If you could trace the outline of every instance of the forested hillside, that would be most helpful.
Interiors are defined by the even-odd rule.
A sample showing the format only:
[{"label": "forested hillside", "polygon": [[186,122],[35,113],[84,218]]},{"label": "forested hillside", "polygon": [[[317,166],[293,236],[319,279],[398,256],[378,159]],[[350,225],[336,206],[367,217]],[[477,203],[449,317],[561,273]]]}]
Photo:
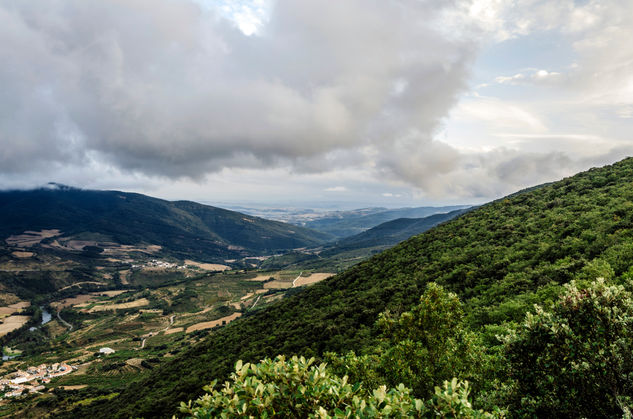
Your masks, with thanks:
[{"label": "forested hillside", "polygon": [[0,191],[0,240],[28,231],[47,229],[59,229],[63,237],[78,236],[79,240],[107,241],[127,245],[148,244],[161,246],[163,251],[176,256],[220,261],[224,259],[265,254],[269,252],[319,244],[332,237],[326,234],[300,227],[187,201],[171,202],[139,194],[114,191],[84,190],[61,186],[52,188],[22,191]]},{"label": "forested hillside", "polygon": [[462,209],[467,208],[469,205],[459,205],[457,206],[431,207],[397,208],[398,209],[377,208],[370,208],[348,211],[337,211],[327,216],[301,223],[300,225],[333,235],[338,238],[343,238],[361,233],[380,224],[401,218],[425,218],[435,214],[443,214]]},{"label": "forested hillside", "polygon": [[[456,294],[463,303],[463,329],[477,334],[481,343],[492,349],[501,343],[494,337],[501,330],[522,321],[535,302],[550,307],[563,291],[562,285],[572,280],[616,279],[625,276],[633,264],[633,159],[627,159],[614,165],[588,171],[555,183],[514,195],[483,206],[406,241],[328,280],[296,293],[273,306],[242,318],[187,351],[157,367],[149,378],[129,385],[117,397],[102,403],[79,405],[67,414],[71,416],[115,417],[146,416],[169,417],[180,403],[202,393],[202,387],[213,379],[225,379],[238,359],[251,362],[280,354],[322,357],[326,351],[371,353],[380,340],[381,328],[376,324],[380,314],[388,310],[394,315],[409,310],[417,303],[431,281]],[[571,301],[583,293],[571,290]]]}]

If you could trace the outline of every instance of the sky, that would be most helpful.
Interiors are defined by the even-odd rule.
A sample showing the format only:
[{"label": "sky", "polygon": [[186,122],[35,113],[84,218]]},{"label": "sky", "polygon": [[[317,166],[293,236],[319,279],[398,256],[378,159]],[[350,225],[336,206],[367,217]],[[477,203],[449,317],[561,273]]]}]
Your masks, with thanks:
[{"label": "sky", "polygon": [[210,203],[286,204],[343,203],[348,206],[398,206],[482,203],[536,184],[556,180],[592,167],[609,164],[633,154],[633,1],[551,0],[117,0],[51,0],[40,2],[1,0],[0,5],[0,163],[0,188],[31,188],[54,182],[84,188],[134,191],[168,199],[188,199]]}]

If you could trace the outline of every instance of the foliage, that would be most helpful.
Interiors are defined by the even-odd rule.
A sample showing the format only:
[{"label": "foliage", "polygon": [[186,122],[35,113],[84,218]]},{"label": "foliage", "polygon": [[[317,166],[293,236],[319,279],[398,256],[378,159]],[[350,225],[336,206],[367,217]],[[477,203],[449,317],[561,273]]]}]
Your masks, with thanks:
[{"label": "foliage", "polygon": [[[83,235],[85,241],[97,236],[99,241],[112,241],[123,244],[153,244],[162,246],[162,252],[176,256],[206,260],[210,259],[220,261],[225,258],[264,254],[276,250],[295,248],[322,243],[332,236],[301,227],[254,217],[231,211],[187,201],[171,202],[138,194],[113,191],[96,191],[65,188],[56,190],[42,189],[23,191],[0,191],[0,234],[3,238],[13,234],[20,234],[27,230],[58,229],[66,236]],[[84,256],[98,257],[97,248],[89,248]]]},{"label": "foliage", "polygon": [[341,378],[331,373],[324,364],[314,365],[314,359],[293,357],[287,361],[282,355],[273,360],[265,359],[259,364],[243,364],[240,360],[236,363],[235,372],[231,374],[231,382],[226,382],[222,389],[216,389],[216,380],[204,389],[209,393],[202,396],[193,403],[181,403],[180,410],[191,418],[234,417],[330,418],[389,417],[420,417],[485,418],[494,416],[473,409],[468,399],[469,391],[467,382],[460,382],[456,379],[445,383],[443,388],[436,388],[433,397],[426,403],[411,396],[410,391],[403,385],[387,390],[386,386],[377,387],[369,396],[362,396],[360,384],[349,384],[347,375]]},{"label": "foliage", "polygon": [[511,365],[510,373],[516,384],[511,402],[513,410],[522,415],[565,417],[615,417],[624,414],[630,415],[633,404],[633,300],[630,292],[620,285],[610,285],[603,279],[599,279],[586,288],[580,290],[574,282],[566,285],[566,291],[551,311],[546,311],[537,305],[535,314],[528,313],[522,327],[505,338],[506,353]]},{"label": "foliage", "polygon": [[477,366],[481,351],[476,345],[474,336],[463,328],[463,311],[458,297],[453,293],[446,292],[443,287],[433,283],[429,283],[418,304],[411,310],[395,318],[387,313],[380,315],[379,322],[386,348],[380,357],[380,368],[385,374],[388,384],[393,385],[402,382],[413,389],[415,396],[427,397],[432,393],[434,384],[449,379],[454,376],[466,378]]},{"label": "foliage", "polygon": [[[435,282],[458,296],[462,300],[466,330],[485,335],[484,342],[492,352],[497,344],[493,331],[521,321],[534,304],[548,306],[566,283],[578,276],[587,280],[598,270],[618,278],[626,274],[633,262],[633,159],[627,159],[614,165],[588,171],[558,182],[524,191],[480,207],[404,242],[330,279],[314,285],[263,310],[247,313],[236,321],[153,370],[147,377],[129,385],[116,399],[79,413],[96,417],[162,416],[171,414],[178,402],[199,395],[203,385],[214,379],[226,380],[238,358],[251,363],[278,354],[301,354],[308,357],[322,357],[325,352],[345,353],[353,348],[361,357],[371,353],[380,342],[381,330],[376,324],[377,315],[387,310],[393,313],[406,311],[417,302],[427,283]],[[496,384],[497,376],[477,382],[478,386]]]},{"label": "foliage", "polygon": [[484,353],[474,334],[464,329],[462,306],[457,296],[435,283],[429,283],[418,304],[410,310],[399,315],[394,315],[389,312],[381,313],[378,322],[381,333],[381,345],[373,352],[360,356],[351,351],[343,356],[329,353],[327,357],[333,364],[333,368],[340,374],[347,374],[354,380],[369,384],[373,387],[383,384],[396,387],[400,382],[411,388],[415,397],[428,398],[433,394],[435,384],[455,377],[472,380],[477,378],[477,373],[483,362]]}]

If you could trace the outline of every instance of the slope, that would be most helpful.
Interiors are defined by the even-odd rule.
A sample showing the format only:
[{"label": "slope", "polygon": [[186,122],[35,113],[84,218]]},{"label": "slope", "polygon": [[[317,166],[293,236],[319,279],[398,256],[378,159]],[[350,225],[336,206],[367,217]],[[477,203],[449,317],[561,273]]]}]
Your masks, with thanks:
[{"label": "slope", "polygon": [[283,255],[270,258],[263,262],[261,266],[264,269],[308,269],[325,270],[329,272],[339,272],[350,267],[415,235],[424,232],[437,225],[465,213],[468,209],[461,209],[445,213],[441,213],[421,218],[402,218],[386,222],[360,233],[316,248],[290,252]]},{"label": "slope", "polygon": [[0,191],[0,235],[2,239],[28,231],[59,229],[64,237],[81,236],[84,240],[92,236],[124,245],[149,244],[161,246],[164,251],[175,255],[213,260],[263,254],[275,251],[318,244],[329,238],[328,235],[304,228],[250,216],[235,212],[191,202],[171,202],[139,194],[114,191],[83,190],[64,187],[23,191]]},{"label": "slope", "polygon": [[421,218],[400,218],[380,224],[370,229],[356,235],[342,239],[336,242],[332,249],[327,249],[324,253],[337,252],[348,250],[366,248],[377,246],[392,246],[415,235],[422,233],[439,224],[461,215],[467,211],[461,209],[445,213],[441,213]]},{"label": "slope", "polygon": [[421,218],[436,214],[446,213],[460,209],[469,207],[461,204],[460,206],[431,207],[399,208],[395,209],[377,208],[368,208],[349,211],[336,211],[323,217],[301,223],[301,225],[315,230],[334,235],[338,238],[342,238],[358,234],[379,224],[400,218]]},{"label": "slope", "polygon": [[332,278],[298,293],[269,308],[244,317],[177,357],[156,368],[148,379],[132,384],[106,405],[97,403],[74,410],[71,415],[91,414],[96,417],[128,416],[169,417],[180,401],[190,399],[201,392],[201,387],[213,379],[226,377],[236,360],[254,361],[278,354],[320,355],[327,351],[362,350],[373,343],[376,335],[374,324],[379,313],[387,309],[398,312],[408,309],[417,301],[426,283],[434,281],[457,293],[464,302],[470,327],[481,330],[503,322],[521,319],[532,304],[548,300],[560,292],[560,285],[579,275],[593,275],[597,266],[619,275],[633,264],[633,159],[627,159],[614,165],[588,171],[552,184],[508,197],[478,208],[402,243]]}]

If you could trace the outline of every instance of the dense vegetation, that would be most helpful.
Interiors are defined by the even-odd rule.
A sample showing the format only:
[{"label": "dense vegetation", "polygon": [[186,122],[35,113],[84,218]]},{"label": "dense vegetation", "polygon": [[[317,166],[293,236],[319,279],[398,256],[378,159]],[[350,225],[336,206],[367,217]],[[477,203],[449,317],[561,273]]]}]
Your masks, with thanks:
[{"label": "dense vegetation", "polygon": [[306,222],[302,222],[301,225],[319,231],[330,234],[340,239],[350,236],[355,235],[386,222],[402,218],[425,218],[435,214],[442,214],[466,208],[469,206],[460,205],[458,206],[430,207],[400,208],[395,209],[377,208],[369,208],[347,211],[335,211],[324,217],[320,217]]},{"label": "dense vegetation", "polygon": [[0,236],[2,240],[13,234],[20,234],[28,230],[59,229],[67,236],[79,236],[84,240],[98,240],[130,245],[143,244],[159,245],[175,256],[206,260],[217,260],[254,255],[318,244],[330,238],[327,234],[299,227],[187,201],[171,202],[138,194],[113,191],[94,191],[62,187],[64,188],[0,192]]},{"label": "dense vegetation", "polygon": [[[216,381],[204,389],[212,393],[197,399],[195,405],[182,403],[180,411],[196,417],[235,417],[245,414],[261,417],[333,417],[340,418],[363,417],[467,418],[490,417],[630,417],[633,404],[633,354],[633,302],[630,291],[633,281],[628,274],[619,280],[625,285],[608,284],[603,277],[581,289],[573,281],[549,312],[536,305],[536,314],[528,313],[522,326],[507,326],[500,353],[476,345],[477,336],[461,329],[461,306],[456,296],[431,283],[415,308],[396,319],[380,319],[387,326],[382,338],[387,342],[376,350],[375,355],[357,357],[353,352],[343,357],[331,353],[335,366],[332,370],[325,364],[308,369],[310,362],[295,357],[288,362],[282,357],[251,366],[238,361],[235,372],[220,391],[215,389]],[[468,398],[468,383],[454,378],[444,381],[444,389],[438,387],[432,392],[432,384],[447,374],[461,377],[470,376],[479,381],[477,403],[489,406],[492,414],[474,408]],[[384,382],[400,383],[388,391]],[[350,374],[336,375],[337,368]],[[472,373],[479,370],[485,373],[479,377]]]},{"label": "dense vegetation", "polygon": [[[335,242],[334,252],[378,246],[392,246],[415,235],[422,233],[439,224],[452,219],[466,212],[468,210],[456,210],[450,212],[432,215],[420,218],[400,218],[380,224],[368,230],[353,236],[344,238]],[[327,254],[329,249],[325,249]]]},{"label": "dense vegetation", "polygon": [[[448,221],[464,213],[470,209],[461,209],[445,213],[436,214],[421,218],[401,218],[385,222],[362,232],[313,249],[290,252],[283,255],[269,258],[260,265],[264,269],[307,269],[324,270],[328,272],[339,272],[397,244],[413,236],[426,231],[441,223]],[[389,213],[397,213],[402,210],[393,210]]]},{"label": "dense vegetation", "polygon": [[[626,351],[631,345],[629,335],[594,334],[581,323],[574,327],[569,310],[586,309],[587,319],[607,313],[622,313],[623,307],[630,307],[628,291],[616,285],[605,285],[612,298],[602,299],[599,282],[584,291],[572,287],[566,291],[563,285],[574,279],[585,281],[601,277],[627,285],[629,268],[633,263],[633,158],[610,166],[591,170],[558,182],[511,196],[481,207],[409,240],[345,272],[296,294],[266,309],[251,313],[152,371],[148,378],[131,384],[117,397],[105,403],[96,402],[75,408],[69,415],[103,417],[155,416],[166,417],[174,413],[179,403],[201,393],[203,386],[215,379],[223,380],[228,377],[238,359],[255,363],[281,354],[326,357],[328,350],[349,357],[380,357],[400,342],[393,342],[379,353],[374,352],[384,339],[379,314],[388,313],[394,320],[418,303],[429,283],[434,282],[460,299],[463,312],[454,338],[472,347],[474,355],[482,348],[484,356],[478,367],[459,373],[475,378],[476,408],[497,405],[499,401],[526,414],[542,412],[562,397],[570,397],[570,403],[561,406],[561,416],[613,414],[600,403],[594,403],[596,397],[612,407],[615,400],[621,412],[628,408],[630,367]],[[588,358],[584,349],[569,359],[571,369],[555,369],[538,376],[523,374],[525,364],[550,365],[563,350],[557,346],[593,340],[597,347],[607,345],[597,358]],[[577,404],[582,392],[563,394],[552,393],[552,387],[593,377],[603,364],[617,367],[615,377],[599,377],[600,394]],[[360,367],[355,376],[365,379],[384,380],[384,372],[377,375]],[[536,302],[546,308],[535,320],[523,320]],[[616,328],[606,330],[620,330],[628,324],[631,311],[625,311]],[[543,329],[541,341],[530,335],[533,322]],[[558,330],[562,328],[570,332],[548,340],[547,330]],[[535,360],[524,357],[531,345],[540,350]],[[497,337],[516,329],[516,337],[502,343]],[[573,295],[589,296],[587,308]],[[510,381],[499,382],[509,371]],[[574,410],[591,407],[604,410]],[[523,377],[529,381],[511,381]],[[419,388],[428,388],[429,380]],[[491,355],[496,362],[486,361]]]},{"label": "dense vegetation", "polygon": [[313,365],[314,360],[295,357],[287,361],[281,356],[274,360],[267,359],[256,365],[237,363],[235,372],[231,374],[232,382],[217,391],[215,381],[204,389],[212,394],[197,399],[195,403],[181,403],[181,412],[186,413],[188,418],[215,417],[256,417],[311,418],[408,417],[428,418],[449,417],[490,418],[494,416],[472,408],[468,398],[468,383],[455,380],[445,382],[443,388],[437,387],[434,395],[425,402],[411,396],[410,390],[403,385],[387,390],[386,386],[380,386],[368,395],[360,383],[350,384],[346,376],[341,378],[331,373],[325,364]]}]

